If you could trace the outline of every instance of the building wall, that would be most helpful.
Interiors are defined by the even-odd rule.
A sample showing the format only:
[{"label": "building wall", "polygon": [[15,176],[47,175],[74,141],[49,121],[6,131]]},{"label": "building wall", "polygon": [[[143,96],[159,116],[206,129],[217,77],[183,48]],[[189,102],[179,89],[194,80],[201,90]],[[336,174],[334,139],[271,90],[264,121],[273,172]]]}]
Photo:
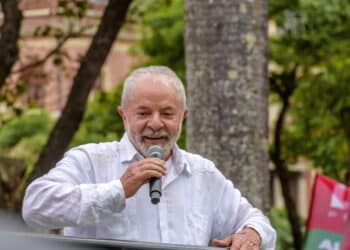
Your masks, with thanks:
[{"label": "building wall", "polygon": [[[53,57],[43,65],[29,71],[29,73],[24,72],[16,79],[23,78],[28,90],[28,95],[23,96],[23,103],[29,103],[36,100],[41,107],[46,108],[51,111],[60,111],[63,107],[70,91],[74,78],[79,66],[79,60],[85,53],[91,40],[90,37],[73,38],[62,48],[70,58],[63,58],[63,64],[59,66],[53,64]],[[101,75],[96,81],[94,89],[110,90],[121,83],[132,67],[138,62],[138,58],[132,57],[129,53],[129,49],[133,42],[118,39],[115,43],[106,61],[101,70]],[[21,43],[21,57],[23,62],[15,66],[15,70],[30,62],[33,55],[37,58],[43,58],[55,45],[55,40],[52,38],[43,39],[29,38]],[[35,90],[38,94],[34,94]]]},{"label": "building wall", "polygon": [[[62,48],[66,56],[62,57],[63,63],[58,66],[54,64],[55,58],[54,56],[38,67],[23,71],[21,69],[32,62],[43,58],[52,50],[57,46],[57,40],[52,36],[36,36],[35,32],[38,28],[42,29],[46,26],[54,27],[67,30],[70,24],[68,19],[56,16],[58,0],[21,0],[20,5],[24,17],[21,28],[20,53],[18,63],[14,66],[14,70],[19,72],[11,76],[11,84],[16,85],[22,84],[26,90],[20,102],[22,105],[35,103],[42,107],[54,112],[59,113],[64,106],[72,85],[74,76],[78,69],[80,60],[87,50],[98,25],[99,17],[102,15],[106,1],[91,1],[87,15],[84,19],[73,22],[74,28],[79,29],[88,25],[92,27],[82,35],[69,39]],[[101,71],[101,75],[96,81],[94,89],[99,89],[110,90],[122,82],[133,66],[139,62],[139,59],[130,55],[129,50],[133,45],[137,39],[137,35],[133,30],[132,25],[124,25],[115,42]],[[0,23],[2,18],[0,15]]]}]

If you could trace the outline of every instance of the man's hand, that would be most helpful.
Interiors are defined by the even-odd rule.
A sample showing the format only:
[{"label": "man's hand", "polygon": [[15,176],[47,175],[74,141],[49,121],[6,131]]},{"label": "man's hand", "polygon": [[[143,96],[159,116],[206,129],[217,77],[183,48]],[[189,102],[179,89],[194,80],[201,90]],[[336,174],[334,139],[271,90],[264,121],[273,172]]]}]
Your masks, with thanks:
[{"label": "man's hand", "polygon": [[212,242],[213,245],[219,247],[226,247],[230,249],[231,250],[260,250],[261,244],[261,240],[260,236],[254,229],[247,227],[245,228],[239,232],[231,235],[222,240],[214,239]]},{"label": "man's hand", "polygon": [[134,195],[141,186],[149,181],[151,177],[159,178],[167,173],[164,166],[164,161],[160,159],[154,158],[147,158],[140,161],[130,164],[125,172],[122,176],[120,180],[123,186],[126,198]]}]

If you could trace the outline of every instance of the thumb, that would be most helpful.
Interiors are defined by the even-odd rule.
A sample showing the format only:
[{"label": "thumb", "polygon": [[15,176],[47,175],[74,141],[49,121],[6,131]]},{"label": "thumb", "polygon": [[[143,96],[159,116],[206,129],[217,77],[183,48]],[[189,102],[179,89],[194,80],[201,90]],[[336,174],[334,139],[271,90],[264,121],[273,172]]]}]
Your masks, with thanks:
[{"label": "thumb", "polygon": [[212,244],[217,247],[227,247],[231,245],[232,241],[232,237],[230,236],[229,236],[224,239],[223,240],[215,239],[212,240]]}]

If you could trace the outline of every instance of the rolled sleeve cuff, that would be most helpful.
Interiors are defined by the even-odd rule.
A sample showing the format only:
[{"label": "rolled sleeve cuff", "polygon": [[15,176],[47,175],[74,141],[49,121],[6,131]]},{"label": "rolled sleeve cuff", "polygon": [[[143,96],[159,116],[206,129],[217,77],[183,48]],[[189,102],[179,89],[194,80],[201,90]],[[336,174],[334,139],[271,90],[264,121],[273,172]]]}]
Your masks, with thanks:
[{"label": "rolled sleeve cuff", "polygon": [[122,211],[125,207],[125,193],[122,184],[119,180],[115,180],[107,183],[95,184],[80,184],[81,198],[81,206],[79,220],[80,222],[84,222],[89,224],[98,221],[99,213],[117,213]]},{"label": "rolled sleeve cuff", "polygon": [[247,224],[241,229],[246,228],[251,228],[255,230],[259,235],[261,239],[261,249],[266,250],[274,250],[275,248],[276,233],[274,229],[272,228],[266,229],[264,230],[262,226],[254,224],[255,225],[249,224]]},{"label": "rolled sleeve cuff", "polygon": [[126,202],[125,201],[125,194],[124,189],[120,180],[116,180],[109,183],[112,186],[110,187],[112,190],[112,196],[110,202],[109,200],[109,205],[111,205],[110,209],[114,212],[121,212],[125,207]]}]

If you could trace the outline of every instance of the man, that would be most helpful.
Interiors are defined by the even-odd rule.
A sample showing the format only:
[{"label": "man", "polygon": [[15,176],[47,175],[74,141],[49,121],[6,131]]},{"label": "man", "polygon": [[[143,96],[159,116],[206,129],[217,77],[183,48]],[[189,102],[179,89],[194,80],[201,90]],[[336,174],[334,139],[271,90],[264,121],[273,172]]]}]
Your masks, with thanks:
[{"label": "man", "polygon": [[[196,245],[212,245],[237,249],[274,249],[275,233],[268,220],[258,209],[252,207],[240,193],[218,170],[211,161],[179,149],[176,144],[181,131],[183,121],[187,115],[185,91],[181,81],[171,69],[160,66],[151,66],[135,70],[125,81],[121,102],[118,112],[122,118],[126,132],[120,142],[89,144],[74,148],[67,152],[62,160],[47,174],[36,180],[27,188],[24,200],[23,215],[26,222],[30,225],[53,229],[63,227],[65,235],[84,237],[135,240]],[[162,196],[159,204],[155,205],[150,202],[148,181],[153,177],[162,178]],[[165,151],[165,160],[154,158],[145,158],[150,145],[160,145]]]}]

